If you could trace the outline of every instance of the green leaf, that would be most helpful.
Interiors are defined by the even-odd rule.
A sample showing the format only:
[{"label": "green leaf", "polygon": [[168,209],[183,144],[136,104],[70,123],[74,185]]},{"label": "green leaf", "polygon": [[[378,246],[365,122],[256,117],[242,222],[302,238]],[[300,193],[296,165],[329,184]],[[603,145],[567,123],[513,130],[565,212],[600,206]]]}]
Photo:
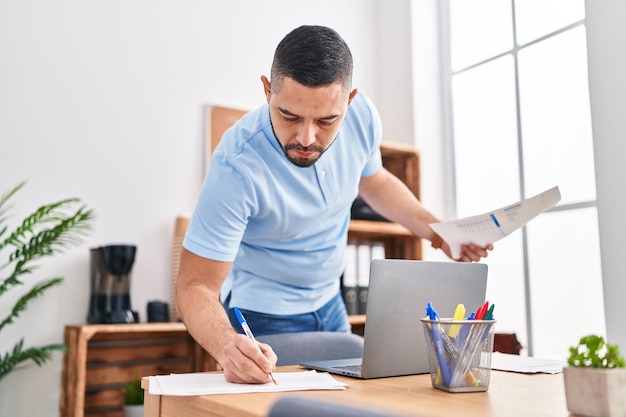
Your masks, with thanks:
[{"label": "green leaf", "polygon": [[19,298],[15,304],[10,314],[0,322],[0,330],[6,325],[13,323],[13,320],[18,317],[21,312],[25,311],[30,301],[37,297],[42,296],[44,292],[48,289],[61,283],[64,280],[61,278],[54,278],[35,285],[31,290]]},{"label": "green leaf", "polygon": [[615,345],[608,344],[602,336],[593,335],[589,335],[581,338],[578,345],[569,348],[569,356],[567,361],[570,366],[581,367],[606,368],[621,368],[625,367],[624,359],[619,352],[619,348]]},{"label": "green leaf", "polygon": [[130,405],[138,405],[144,403],[144,391],[141,387],[141,382],[140,378],[136,378],[130,381],[129,381],[123,385],[123,389],[125,400],[125,404]]},{"label": "green leaf", "polygon": [[26,218],[19,227],[0,244],[0,251],[3,247],[10,246],[17,247],[9,256],[8,262],[0,267],[0,270],[5,268],[8,264],[14,263],[14,269],[10,276],[0,283],[0,295],[17,285],[22,284],[17,278],[33,271],[29,264],[34,261],[44,257],[59,253],[68,246],[74,246],[81,243],[86,232],[90,230],[91,223],[94,218],[94,211],[86,209],[83,205],[77,209],[73,208],[79,200],[75,199],[67,199],[56,203],[40,207],[37,211]]},{"label": "green leaf", "polygon": [[24,339],[22,338],[14,347],[11,352],[7,352],[4,356],[0,358],[0,381],[12,371],[16,369],[18,365],[26,361],[31,360],[40,366],[49,360],[53,351],[67,351],[66,345],[62,344],[55,344],[39,347],[33,347],[23,350]]}]

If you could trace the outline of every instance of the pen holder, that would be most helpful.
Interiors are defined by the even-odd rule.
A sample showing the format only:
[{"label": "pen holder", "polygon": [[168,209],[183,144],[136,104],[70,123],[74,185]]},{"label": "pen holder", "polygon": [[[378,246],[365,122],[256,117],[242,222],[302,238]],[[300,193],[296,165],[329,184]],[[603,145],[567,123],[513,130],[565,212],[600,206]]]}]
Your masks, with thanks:
[{"label": "pen holder", "polygon": [[489,386],[492,354],[494,337],[494,328],[495,320],[454,320],[450,319],[432,320],[425,318],[422,319],[427,348],[431,379],[433,387],[450,392],[466,392],[487,391]]}]

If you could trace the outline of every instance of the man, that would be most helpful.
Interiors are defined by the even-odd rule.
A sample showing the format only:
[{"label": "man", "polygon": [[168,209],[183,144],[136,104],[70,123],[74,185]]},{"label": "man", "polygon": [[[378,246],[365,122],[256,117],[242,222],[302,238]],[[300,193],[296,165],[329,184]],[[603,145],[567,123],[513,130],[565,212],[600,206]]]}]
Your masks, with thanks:
[{"label": "man", "polygon": [[[379,149],[382,135],[380,119],[372,103],[352,86],[352,56],[344,40],[333,29],[317,26],[302,26],[289,33],[277,46],[271,70],[271,81],[261,76],[267,104],[247,114],[224,135],[212,157],[199,200],[184,241],[177,287],[178,310],[190,333],[221,364],[228,382],[265,383],[277,360],[270,346],[256,343],[242,335],[233,308],[241,310],[255,334],[322,330],[329,331],[351,331],[340,291],[339,280],[343,270],[351,203],[359,193],[380,215],[407,227],[418,236],[433,241],[450,257],[449,247],[434,235],[428,224],[439,220],[426,210],[402,182],[383,168]],[[477,261],[487,255],[487,249],[467,244],[459,261]]]}]

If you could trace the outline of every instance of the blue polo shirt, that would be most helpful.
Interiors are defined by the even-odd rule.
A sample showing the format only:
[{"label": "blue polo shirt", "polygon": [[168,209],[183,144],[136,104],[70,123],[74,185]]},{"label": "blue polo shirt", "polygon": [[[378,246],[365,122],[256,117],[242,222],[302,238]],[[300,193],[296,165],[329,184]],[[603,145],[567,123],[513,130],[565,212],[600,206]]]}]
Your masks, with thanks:
[{"label": "blue polo shirt", "polygon": [[296,167],[286,157],[272,130],[267,104],[247,114],[224,134],[212,157],[183,245],[189,251],[204,258],[234,263],[222,289],[222,300],[231,292],[230,305],[263,313],[282,315],[300,314],[317,310],[329,301],[339,290],[339,279],[345,267],[345,252],[351,205],[357,195],[360,177],[374,174],[381,166],[380,144],[382,133],[379,115],[370,100],[359,92],[348,108],[346,117],[335,141],[312,167]]}]

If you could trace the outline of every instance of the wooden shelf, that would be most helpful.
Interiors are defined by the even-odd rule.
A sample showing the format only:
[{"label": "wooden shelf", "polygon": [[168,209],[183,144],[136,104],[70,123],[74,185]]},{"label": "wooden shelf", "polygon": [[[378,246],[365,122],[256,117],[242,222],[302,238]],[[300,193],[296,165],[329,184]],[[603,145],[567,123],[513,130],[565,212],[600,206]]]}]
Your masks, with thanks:
[{"label": "wooden shelf", "polygon": [[353,237],[361,237],[365,236],[373,238],[395,238],[399,237],[406,238],[415,238],[415,236],[407,229],[399,224],[381,221],[357,220],[351,220],[349,227],[349,241]]},{"label": "wooden shelf", "polygon": [[366,319],[366,315],[350,315],[349,317],[349,321],[352,327],[352,332],[359,335],[363,336],[364,334],[364,330]]}]

